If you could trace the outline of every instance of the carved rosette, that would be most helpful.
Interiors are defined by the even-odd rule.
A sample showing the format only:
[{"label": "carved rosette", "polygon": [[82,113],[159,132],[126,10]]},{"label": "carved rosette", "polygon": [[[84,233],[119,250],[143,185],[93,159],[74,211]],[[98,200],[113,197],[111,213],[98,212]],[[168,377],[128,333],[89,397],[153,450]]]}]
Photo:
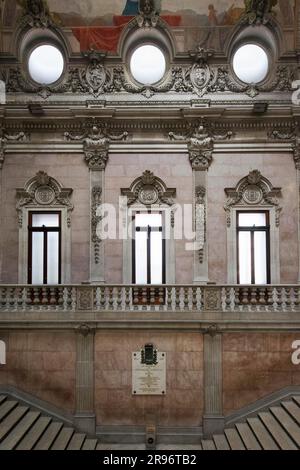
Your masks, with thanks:
[{"label": "carved rosette", "polygon": [[23,227],[23,213],[22,209],[25,207],[31,208],[37,208],[43,206],[43,208],[53,208],[67,207],[67,224],[69,228],[71,225],[71,213],[73,209],[73,206],[70,200],[73,190],[68,188],[64,188],[53,178],[46,173],[41,171],[36,174],[36,176],[27,182],[24,188],[20,189],[17,189],[17,206],[19,226]]},{"label": "carved rosette", "polygon": [[196,237],[196,241],[198,249],[199,260],[200,264],[203,264],[204,258],[204,251],[206,240],[206,191],[205,187],[201,186],[197,186],[195,190],[195,221]]},{"label": "carved rosette", "polygon": [[97,215],[97,211],[102,201],[102,187],[96,186],[92,188],[91,200],[92,198],[91,215],[91,234],[92,242],[94,246],[94,258],[95,264],[99,264],[100,258],[100,247],[101,239],[98,235],[97,230],[99,222],[102,220],[101,216]]},{"label": "carved rosette", "polygon": [[176,189],[172,188],[167,188],[163,181],[159,178],[154,175],[150,170],[146,170],[141,177],[137,178],[132,184],[129,188],[121,188],[121,194],[127,198],[127,202],[128,206],[134,204],[132,203],[138,202],[146,206],[150,206],[154,204],[165,204],[171,207],[174,203],[173,199],[176,195]]},{"label": "carved rosette", "polygon": [[235,206],[243,207],[260,206],[274,206],[276,210],[276,226],[278,227],[280,223],[280,214],[281,210],[278,198],[281,197],[281,188],[274,188],[270,182],[265,178],[261,174],[258,170],[251,171],[248,176],[242,179],[235,188],[230,188],[224,189],[228,198],[224,207],[227,215],[227,226],[231,228],[231,208]]}]

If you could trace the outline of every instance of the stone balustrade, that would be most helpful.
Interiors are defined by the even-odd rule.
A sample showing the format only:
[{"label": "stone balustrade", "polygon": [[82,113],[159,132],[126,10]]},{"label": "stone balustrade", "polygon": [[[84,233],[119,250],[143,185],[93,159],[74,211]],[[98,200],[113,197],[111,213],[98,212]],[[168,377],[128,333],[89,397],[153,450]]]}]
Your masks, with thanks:
[{"label": "stone balustrade", "polygon": [[192,285],[139,286],[134,285],[83,285],[36,286],[28,285],[0,285],[0,312],[29,311],[61,311],[65,312],[86,311],[105,312],[148,311],[191,312],[213,311],[218,312],[300,312],[300,285],[262,286],[255,286],[229,285],[225,286],[213,285],[204,286]]}]

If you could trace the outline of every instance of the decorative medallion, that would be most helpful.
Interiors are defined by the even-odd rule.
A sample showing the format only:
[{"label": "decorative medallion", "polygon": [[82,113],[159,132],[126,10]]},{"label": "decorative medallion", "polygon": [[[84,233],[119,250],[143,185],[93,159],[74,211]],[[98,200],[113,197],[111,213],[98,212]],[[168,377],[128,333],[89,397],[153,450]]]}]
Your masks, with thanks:
[{"label": "decorative medallion", "polygon": [[42,186],[38,188],[37,189],[35,193],[35,198],[38,203],[43,205],[43,204],[47,205],[52,203],[54,201],[55,197],[55,193],[53,190],[50,186]]},{"label": "decorative medallion", "polygon": [[253,185],[254,186],[250,186],[244,191],[243,196],[243,198],[247,205],[248,204],[259,204],[261,201],[263,197],[263,194],[261,189],[257,186]]}]

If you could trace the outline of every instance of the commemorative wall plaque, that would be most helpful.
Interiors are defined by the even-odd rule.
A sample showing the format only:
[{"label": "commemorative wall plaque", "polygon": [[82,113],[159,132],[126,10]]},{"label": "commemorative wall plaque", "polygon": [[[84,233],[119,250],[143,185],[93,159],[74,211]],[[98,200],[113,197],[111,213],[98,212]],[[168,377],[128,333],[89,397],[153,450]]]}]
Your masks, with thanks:
[{"label": "commemorative wall plaque", "polygon": [[166,353],[157,351],[153,346],[149,344],[144,347],[141,351],[132,353],[132,395],[166,395]]}]

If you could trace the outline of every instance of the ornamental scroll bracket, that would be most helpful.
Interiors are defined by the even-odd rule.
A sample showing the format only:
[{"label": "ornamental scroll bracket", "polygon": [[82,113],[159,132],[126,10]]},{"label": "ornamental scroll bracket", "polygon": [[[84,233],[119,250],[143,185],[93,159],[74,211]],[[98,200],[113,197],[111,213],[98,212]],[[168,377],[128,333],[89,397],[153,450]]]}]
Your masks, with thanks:
[{"label": "ornamental scroll bracket", "polygon": [[27,137],[25,133],[24,132],[20,132],[16,134],[11,134],[8,132],[1,126],[0,129],[0,170],[2,169],[4,162],[5,158],[6,146],[7,142],[10,142],[25,141]]},{"label": "ornamental scroll bracket", "polygon": [[243,207],[260,206],[260,207],[267,206],[267,207],[271,206],[275,207],[276,215],[276,227],[279,227],[280,223],[280,218],[281,208],[278,200],[281,196],[281,188],[276,188],[265,178],[261,174],[257,169],[249,173],[249,175],[242,179],[235,188],[229,188],[225,189],[225,192],[228,197],[224,207],[227,217],[227,227],[231,227],[232,222],[231,217],[232,216],[231,209],[235,206]]},{"label": "ornamental scroll bracket", "polygon": [[146,206],[150,206],[156,204],[160,205],[165,204],[171,207],[174,203],[174,199],[176,195],[176,188],[168,188],[162,180],[153,174],[153,172],[146,170],[142,175],[142,176],[136,179],[129,188],[121,188],[121,195],[127,197],[127,205],[129,206],[137,202],[138,202]]},{"label": "ornamental scroll bracket", "polygon": [[287,130],[281,130],[276,129],[270,132],[268,135],[269,138],[279,140],[284,140],[289,142],[292,143],[292,147],[295,166],[297,170],[300,170],[300,134],[299,123],[297,122],[295,126],[291,129]]},{"label": "ornamental scroll bracket", "polygon": [[178,135],[172,132],[169,133],[170,140],[185,141],[188,147],[189,157],[193,170],[200,171],[205,171],[209,169],[213,159],[214,141],[217,140],[226,140],[231,138],[233,134],[231,131],[226,131],[222,134],[216,134],[212,128],[201,124],[194,128],[188,133],[184,135]]},{"label": "ornamental scroll bracket", "polygon": [[78,135],[67,132],[64,135],[65,139],[69,141],[81,141],[83,145],[84,159],[90,170],[105,170],[108,161],[109,155],[109,146],[111,141],[119,141],[126,140],[128,136],[128,132],[124,132],[118,135],[113,135],[108,133],[96,125],[93,125],[91,130],[88,130],[83,133],[84,134]]},{"label": "ornamental scroll bracket", "polygon": [[17,189],[17,203],[16,207],[18,214],[18,220],[20,229],[23,225],[23,207],[34,208],[58,208],[65,207],[67,210],[67,224],[69,228],[71,225],[71,213],[73,209],[73,205],[70,200],[73,190],[69,188],[63,188],[60,183],[43,171],[39,171],[34,178],[31,179],[26,183],[24,188]]}]

